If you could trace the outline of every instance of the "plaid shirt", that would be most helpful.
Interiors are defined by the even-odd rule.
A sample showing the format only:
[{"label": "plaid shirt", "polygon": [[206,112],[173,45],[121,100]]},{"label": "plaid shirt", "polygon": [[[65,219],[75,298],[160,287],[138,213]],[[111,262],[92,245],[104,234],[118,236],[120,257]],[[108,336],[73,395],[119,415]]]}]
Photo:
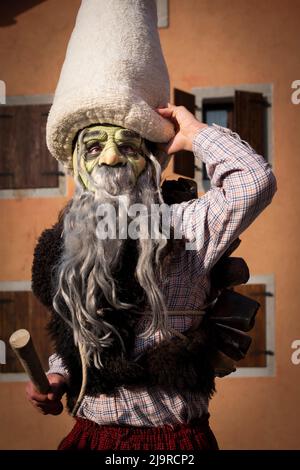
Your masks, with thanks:
[{"label": "plaid shirt", "polygon": [[[270,203],[277,189],[276,180],[270,166],[262,156],[256,154],[250,145],[229,129],[214,124],[199,131],[193,140],[193,152],[197,160],[201,158],[206,165],[207,173],[211,182],[211,188],[202,197],[171,206],[171,225],[177,227],[188,241],[193,243],[192,249],[188,249],[173,258],[163,282],[159,286],[163,293],[168,310],[198,310],[204,307],[209,295],[210,285],[209,272],[228,247],[255,219]],[[103,424],[123,424],[135,426],[160,426],[164,424],[187,423],[191,418],[200,417],[208,411],[208,398],[199,393],[186,391],[185,393],[166,393],[155,387],[135,390],[130,390],[120,386],[112,397],[101,393],[98,397],[85,396],[76,415]],[[132,359],[136,358],[146,348],[152,346],[162,339],[160,332],[147,339],[136,338],[135,347],[132,353]],[[180,332],[184,332],[191,324],[193,320],[189,315],[169,315],[169,326]],[[63,367],[61,358],[54,354],[49,359],[50,368],[48,373],[58,373],[68,377],[68,371]],[[138,328],[143,329],[148,319],[142,317]]]}]

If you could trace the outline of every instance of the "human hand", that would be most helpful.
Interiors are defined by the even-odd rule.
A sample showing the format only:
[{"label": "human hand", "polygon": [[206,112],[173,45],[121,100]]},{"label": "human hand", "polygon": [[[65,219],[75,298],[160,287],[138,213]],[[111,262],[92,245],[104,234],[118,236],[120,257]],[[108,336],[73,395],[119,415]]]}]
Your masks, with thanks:
[{"label": "human hand", "polygon": [[28,382],[26,386],[26,396],[29,401],[40,413],[45,414],[59,415],[63,410],[63,406],[61,402],[61,399],[66,390],[67,386],[65,378],[59,374],[49,374],[47,375],[50,385],[50,389],[48,394],[42,394],[38,393],[34,386],[32,382]]},{"label": "human hand", "polygon": [[169,155],[177,152],[183,150],[192,151],[193,138],[198,131],[207,127],[207,124],[202,123],[197,120],[192,113],[189,112],[185,107],[168,104],[168,108],[159,108],[156,110],[163,118],[167,118],[174,124],[175,128],[176,134],[172,140],[164,145],[159,143],[159,147],[163,148]]}]

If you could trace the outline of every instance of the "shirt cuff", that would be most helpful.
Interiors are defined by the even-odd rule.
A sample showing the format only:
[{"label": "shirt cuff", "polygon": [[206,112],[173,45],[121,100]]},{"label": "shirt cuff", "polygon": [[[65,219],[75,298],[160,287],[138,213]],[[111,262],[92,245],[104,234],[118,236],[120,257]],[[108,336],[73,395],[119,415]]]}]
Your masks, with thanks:
[{"label": "shirt cuff", "polygon": [[49,369],[46,374],[46,375],[51,374],[58,374],[64,377],[67,383],[69,383],[69,374],[68,370],[64,367],[62,360],[57,354],[53,354],[49,359]]}]

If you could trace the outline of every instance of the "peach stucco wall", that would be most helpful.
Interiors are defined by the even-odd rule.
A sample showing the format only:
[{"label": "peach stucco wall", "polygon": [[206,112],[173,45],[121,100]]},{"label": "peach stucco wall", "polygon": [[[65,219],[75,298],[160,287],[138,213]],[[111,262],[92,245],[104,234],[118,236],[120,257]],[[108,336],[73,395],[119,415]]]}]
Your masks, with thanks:
[{"label": "peach stucco wall", "polygon": [[[273,161],[278,183],[278,191],[272,204],[241,237],[242,243],[236,254],[245,257],[252,275],[275,273],[276,353],[276,376],[269,378],[228,378],[217,381],[218,392],[211,402],[211,425],[222,449],[300,449],[299,437],[300,433],[300,367],[291,363],[291,344],[294,339],[300,339],[298,268],[300,262],[298,246],[299,220],[297,216],[300,192],[299,179],[300,165],[299,161],[300,147],[299,133],[300,107],[291,103],[291,82],[300,78],[299,39],[300,1],[239,0],[169,0],[169,28],[159,30],[172,85],[188,92],[194,87],[258,83],[272,83],[274,87],[273,115],[274,151]],[[64,56],[65,50],[79,4],[79,0],[47,0],[18,16],[16,24],[0,28],[0,79],[6,82],[8,95],[53,94]],[[0,281],[29,280],[33,249],[39,233],[54,222],[66,199],[62,198],[0,200],[1,220]],[[64,414],[58,417],[39,416],[24,399],[24,383],[0,383],[0,449],[53,449],[71,426],[71,418]],[[73,190],[69,183],[69,196]]]}]

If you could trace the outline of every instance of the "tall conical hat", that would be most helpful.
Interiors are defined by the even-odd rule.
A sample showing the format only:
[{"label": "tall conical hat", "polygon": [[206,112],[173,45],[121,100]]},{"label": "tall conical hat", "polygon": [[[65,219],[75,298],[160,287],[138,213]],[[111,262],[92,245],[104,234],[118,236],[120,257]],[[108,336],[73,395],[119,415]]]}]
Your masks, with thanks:
[{"label": "tall conical hat", "polygon": [[166,106],[169,99],[169,80],[167,68],[163,57],[157,29],[157,16],[155,0],[82,0],[72,35],[69,44],[47,123],[47,144],[50,152],[68,168],[72,168],[72,145],[74,138],[79,130],[94,123],[108,123],[118,125],[137,132],[143,137],[154,142],[167,142],[174,136],[174,130],[172,124],[158,115],[154,108]]}]

